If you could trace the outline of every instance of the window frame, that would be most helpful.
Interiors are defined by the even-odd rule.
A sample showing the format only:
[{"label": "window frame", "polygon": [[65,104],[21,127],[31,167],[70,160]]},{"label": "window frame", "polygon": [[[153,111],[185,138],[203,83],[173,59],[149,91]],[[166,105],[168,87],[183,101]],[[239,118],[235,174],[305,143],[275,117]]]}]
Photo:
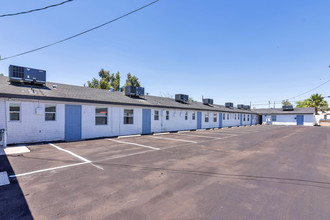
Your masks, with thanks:
[{"label": "window frame", "polygon": [[154,120],[157,121],[159,120],[159,110],[154,110]]},{"label": "window frame", "polygon": [[209,113],[205,113],[205,123],[208,123],[209,121]]},{"label": "window frame", "polygon": [[[124,118],[124,125],[130,125],[134,124],[134,109],[124,109],[124,116],[123,114]],[[129,113],[125,113],[128,111],[130,111]],[[131,122],[130,120],[131,118]]]},{"label": "window frame", "polygon": [[244,115],[243,113],[243,121],[245,121],[246,117],[245,113]]},{"label": "window frame", "polygon": [[226,113],[223,113],[223,120],[226,120]]},{"label": "window frame", "polygon": [[[17,122],[21,121],[21,103],[9,103],[9,116],[9,121],[13,122]],[[12,119],[11,116],[11,114],[18,114],[18,119],[16,120],[17,119]],[[14,110],[11,110],[10,108],[13,107],[18,107],[19,109],[18,111]],[[15,106],[10,106],[13,105]]]},{"label": "window frame", "polygon": [[188,120],[188,112],[185,112],[185,120]]},{"label": "window frame", "polygon": [[[57,119],[57,105],[55,104],[45,104],[45,109],[44,116],[45,116],[44,120],[48,122],[52,121],[56,121]],[[54,116],[54,120],[47,120],[46,117],[47,114],[54,114],[55,118]],[[55,111],[51,112],[51,111],[48,112],[46,111],[47,107],[55,107]]]},{"label": "window frame", "polygon": [[195,112],[192,112],[192,120],[195,120],[196,116],[195,117]]},{"label": "window frame", "polygon": [[[273,121],[276,122],[277,120],[277,115],[272,115],[271,117],[272,121],[273,123]],[[273,116],[275,119],[276,120],[273,120]]]},{"label": "window frame", "polygon": [[[108,125],[108,113],[109,111],[107,107],[95,107],[95,125],[99,126],[100,125],[100,126],[104,125]],[[105,124],[98,124],[97,122],[97,118],[106,118],[105,122],[106,122]],[[101,113],[97,113],[97,109],[106,109],[106,113],[105,117],[104,115],[96,115],[99,114],[103,114]]]},{"label": "window frame", "polygon": [[170,116],[170,112],[171,111],[167,110],[166,111],[165,119],[168,120],[169,120]]},{"label": "window frame", "polygon": [[217,113],[214,113],[213,116],[213,122],[217,122]]},{"label": "window frame", "polygon": [[227,120],[229,120],[229,118],[230,114],[228,112],[227,114]]}]

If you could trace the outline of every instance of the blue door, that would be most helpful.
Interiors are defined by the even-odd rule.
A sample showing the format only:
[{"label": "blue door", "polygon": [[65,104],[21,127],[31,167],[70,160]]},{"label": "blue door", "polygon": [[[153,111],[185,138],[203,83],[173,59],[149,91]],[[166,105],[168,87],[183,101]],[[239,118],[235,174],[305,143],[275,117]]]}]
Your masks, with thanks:
[{"label": "blue door", "polygon": [[201,112],[197,112],[197,129],[201,129],[202,127],[202,116]]},{"label": "blue door", "polygon": [[242,126],[243,125],[242,120],[242,114],[240,114],[240,126]]},{"label": "blue door", "polygon": [[65,140],[68,141],[80,140],[81,138],[81,106],[79,105],[65,105]]},{"label": "blue door", "polygon": [[304,123],[304,115],[297,115],[296,119],[297,121],[297,125],[303,125]]},{"label": "blue door", "polygon": [[222,113],[219,113],[219,128],[222,128],[222,119],[223,121]]},{"label": "blue door", "polygon": [[151,134],[151,109],[143,109],[142,112],[142,134]]}]

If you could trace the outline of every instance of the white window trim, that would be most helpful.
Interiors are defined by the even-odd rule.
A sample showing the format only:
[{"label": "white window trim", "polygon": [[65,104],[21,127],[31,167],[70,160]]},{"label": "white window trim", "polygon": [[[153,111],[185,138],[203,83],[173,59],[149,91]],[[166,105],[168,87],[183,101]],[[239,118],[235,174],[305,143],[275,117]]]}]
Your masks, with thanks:
[{"label": "white window trim", "polygon": [[[45,122],[56,122],[57,120],[57,105],[55,104],[45,104],[44,119]],[[55,113],[55,120],[46,120],[46,113]],[[46,107],[53,107],[51,106],[55,106],[55,112],[46,112]]]},{"label": "white window trim", "polygon": [[[95,112],[94,110],[95,116],[95,126],[108,126],[109,124],[109,111],[108,107],[104,107],[98,106],[99,107],[95,107]],[[103,108],[107,109],[107,116],[106,114],[107,121],[106,119],[107,123],[105,124],[96,124],[96,117],[105,117],[103,116],[96,116],[96,109],[98,109],[99,108]]]},{"label": "white window trim", "polygon": [[[22,122],[21,121],[22,119],[21,114],[22,110],[22,106],[20,102],[10,102],[8,106],[8,121],[12,123]],[[19,115],[19,120],[11,120],[10,117],[10,112],[18,112],[16,111],[10,111],[10,105],[12,104],[18,104],[20,109],[19,113],[18,111]]]}]

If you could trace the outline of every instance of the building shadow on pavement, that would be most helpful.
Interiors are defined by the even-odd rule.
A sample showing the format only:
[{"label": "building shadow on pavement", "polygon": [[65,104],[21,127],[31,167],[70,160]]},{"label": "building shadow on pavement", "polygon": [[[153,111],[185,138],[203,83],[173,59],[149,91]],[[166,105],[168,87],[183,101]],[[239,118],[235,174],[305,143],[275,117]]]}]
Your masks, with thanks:
[{"label": "building shadow on pavement", "polygon": [[[15,178],[11,178],[9,185],[0,186],[0,199],[1,203],[0,208],[0,219],[33,219],[31,212],[28,205],[23,192],[18,182]],[[6,155],[0,155],[0,172],[7,171],[8,175],[15,175],[14,171]]]}]

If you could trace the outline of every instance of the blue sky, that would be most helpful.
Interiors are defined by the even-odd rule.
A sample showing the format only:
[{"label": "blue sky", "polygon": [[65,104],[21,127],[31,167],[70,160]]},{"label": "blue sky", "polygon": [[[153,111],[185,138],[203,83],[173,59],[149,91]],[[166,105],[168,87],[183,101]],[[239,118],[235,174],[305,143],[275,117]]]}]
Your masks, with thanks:
[{"label": "blue sky", "polygon": [[[47,81],[77,85],[83,85],[86,81],[96,77],[99,70],[103,68],[112,72],[120,71],[123,85],[128,72],[137,75],[146,91],[152,95],[184,93],[199,101],[204,97],[213,98],[215,103],[220,104],[230,101],[235,104],[265,104],[256,107],[267,107],[268,100],[279,102],[284,99],[300,94],[313,88],[330,79],[330,2],[325,0],[314,1],[306,0],[250,0],[223,1],[219,0],[161,0],[156,4],[130,16],[102,28],[66,42],[29,54],[0,62],[0,73],[8,74],[8,66],[12,64],[47,70]],[[58,7],[25,15],[0,18],[0,56],[5,57],[13,55],[60,40],[117,17],[150,2],[145,0],[98,1],[76,0]],[[0,14],[23,11],[59,2],[39,0],[30,1],[20,0],[6,0],[1,3]],[[330,97],[329,83],[312,92],[294,99],[301,100],[316,92]]]}]

